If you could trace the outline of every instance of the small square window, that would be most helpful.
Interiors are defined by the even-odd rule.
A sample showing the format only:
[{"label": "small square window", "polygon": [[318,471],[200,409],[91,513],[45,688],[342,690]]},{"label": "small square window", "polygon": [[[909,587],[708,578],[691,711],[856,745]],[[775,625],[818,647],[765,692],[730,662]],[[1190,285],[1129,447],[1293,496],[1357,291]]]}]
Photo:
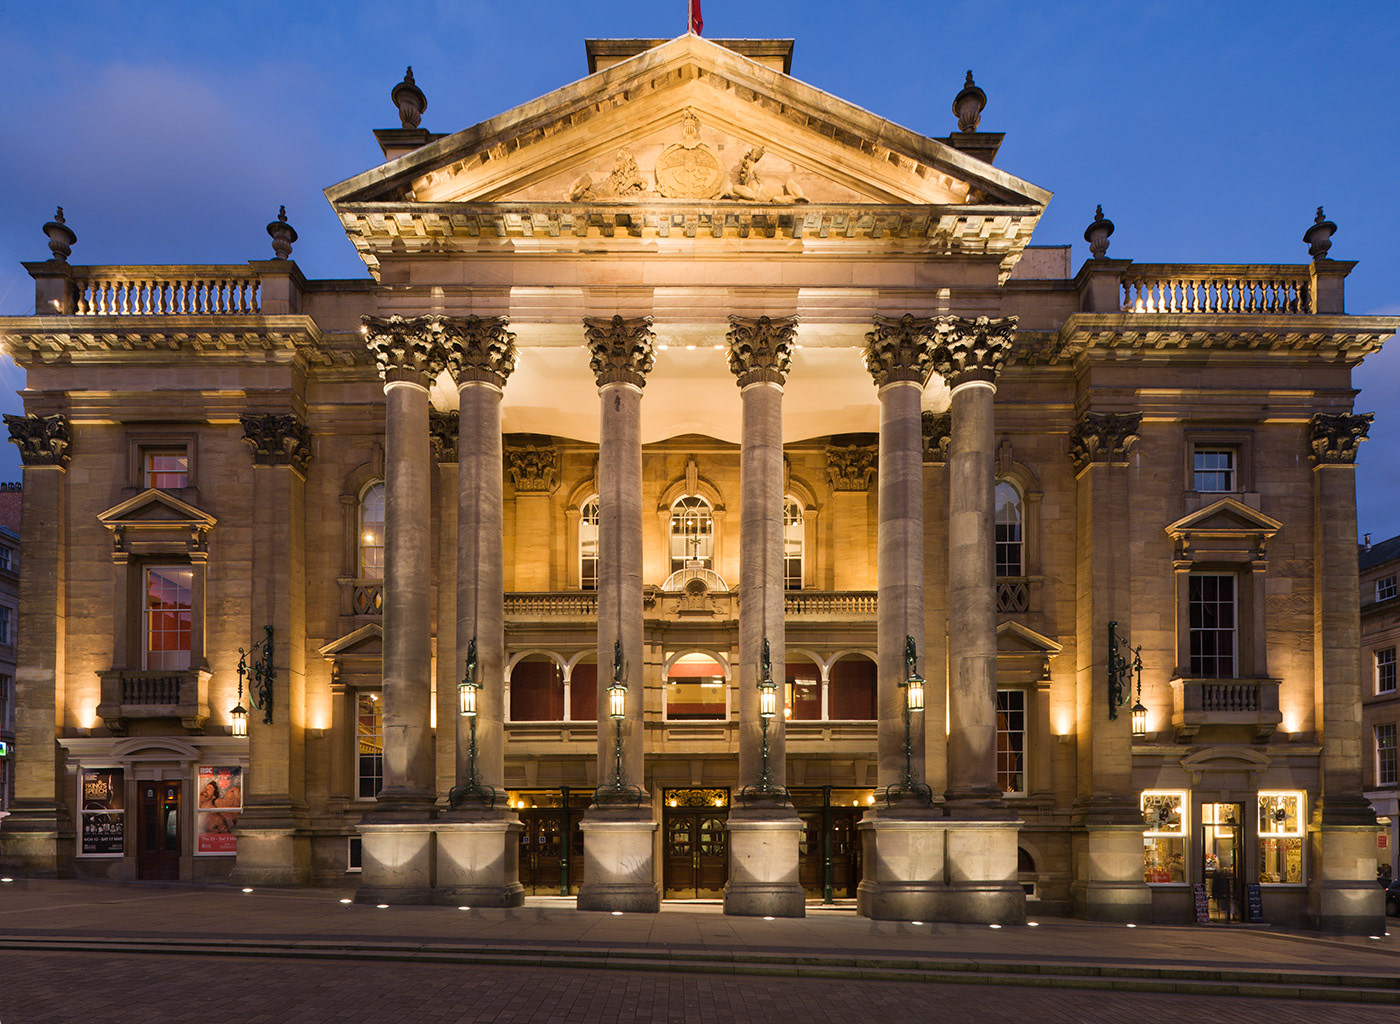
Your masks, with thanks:
[{"label": "small square window", "polygon": [[189,471],[188,450],[182,447],[166,449],[142,449],[143,487],[169,490],[188,487]]},{"label": "small square window", "polygon": [[1381,601],[1388,600],[1397,596],[1397,578],[1394,574],[1378,579],[1376,585],[1376,600]]},{"label": "small square window", "polygon": [[1238,450],[1232,447],[1205,447],[1199,446],[1194,449],[1193,458],[1194,490],[1201,492],[1234,492],[1238,490]]},{"label": "small square window", "polygon": [[1397,649],[1393,646],[1385,649],[1379,649],[1374,651],[1376,694],[1395,693],[1397,686]]}]

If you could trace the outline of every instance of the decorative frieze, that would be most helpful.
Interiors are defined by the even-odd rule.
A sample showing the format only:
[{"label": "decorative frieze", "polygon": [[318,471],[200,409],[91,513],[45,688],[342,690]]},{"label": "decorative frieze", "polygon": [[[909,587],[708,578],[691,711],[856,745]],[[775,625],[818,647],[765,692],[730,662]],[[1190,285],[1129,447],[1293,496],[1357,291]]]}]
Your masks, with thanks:
[{"label": "decorative frieze", "polygon": [[10,439],[19,449],[22,462],[25,466],[67,466],[70,458],[71,436],[68,418],[61,413],[48,416],[5,414],[4,419],[9,429]]},{"label": "decorative frieze", "polygon": [[936,357],[937,370],[951,387],[975,381],[994,382],[1012,351],[1014,333],[1019,317],[992,318],[985,316],[971,318],[945,316],[937,319],[934,326],[938,341]]},{"label": "decorative frieze", "polygon": [[1139,432],[1142,414],[1095,413],[1090,412],[1070,430],[1070,458],[1077,473],[1092,463],[1124,463],[1140,438]]},{"label": "decorative frieze", "polygon": [[644,387],[646,377],[655,364],[655,339],[651,330],[652,316],[629,318],[616,315],[611,318],[585,318],[585,336],[590,355],[590,363],[599,387],[619,383],[631,384],[639,388]]},{"label": "decorative frieze", "polygon": [[731,328],[727,335],[729,346],[728,360],[731,371],[736,375],[738,384],[742,388],[754,383],[767,382],[783,385],[790,370],[798,317],[791,316],[774,319],[768,317],[752,318],[729,315]]},{"label": "decorative frieze", "polygon": [[434,458],[439,463],[456,463],[458,459],[459,413],[455,411],[439,411],[434,409],[429,411],[429,436]]},{"label": "decorative frieze", "polygon": [[381,378],[387,382],[407,381],[425,386],[442,371],[445,362],[441,336],[443,323],[449,318],[433,314],[410,318],[394,315],[385,318],[362,315],[362,330],[368,347],[375,359]]},{"label": "decorative frieze", "polygon": [[939,413],[924,411],[922,417],[923,459],[924,463],[934,463],[943,464],[947,462],[948,450],[951,434],[951,416],[949,412]]},{"label": "decorative frieze", "polygon": [[531,447],[509,447],[505,451],[506,466],[516,493],[550,493],[557,487],[559,479],[559,454],[557,449],[551,446]]},{"label": "decorative frieze", "polygon": [[1366,439],[1374,414],[1318,414],[1313,416],[1309,422],[1310,461],[1314,464],[1354,464],[1360,443]]},{"label": "decorative frieze", "polygon": [[290,465],[304,475],[312,457],[309,429],[293,414],[244,414],[239,417],[244,430],[244,442],[250,446],[255,464],[271,466]]},{"label": "decorative frieze", "polygon": [[480,317],[471,315],[466,317],[444,318],[441,335],[447,368],[458,385],[471,381],[480,381],[502,388],[516,366],[517,354],[515,335],[508,330],[508,317]]},{"label": "decorative frieze", "polygon": [[864,362],[877,387],[899,381],[914,381],[921,386],[926,383],[934,367],[934,351],[936,343],[933,320],[907,314],[899,318],[876,316],[874,330],[866,334],[867,346],[863,355]]},{"label": "decorative frieze", "polygon": [[868,491],[878,463],[878,448],[874,446],[833,446],[826,449],[827,467],[833,491]]}]

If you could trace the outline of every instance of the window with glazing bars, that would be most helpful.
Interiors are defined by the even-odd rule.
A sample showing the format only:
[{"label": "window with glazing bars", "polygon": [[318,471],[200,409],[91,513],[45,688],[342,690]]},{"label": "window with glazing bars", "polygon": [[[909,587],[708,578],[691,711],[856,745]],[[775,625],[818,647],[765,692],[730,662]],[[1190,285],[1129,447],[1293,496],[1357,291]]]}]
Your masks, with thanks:
[{"label": "window with glazing bars", "polygon": [[1189,577],[1189,624],[1190,668],[1192,675],[1208,678],[1231,678],[1236,675],[1237,625],[1235,577],[1231,575],[1194,574]]}]

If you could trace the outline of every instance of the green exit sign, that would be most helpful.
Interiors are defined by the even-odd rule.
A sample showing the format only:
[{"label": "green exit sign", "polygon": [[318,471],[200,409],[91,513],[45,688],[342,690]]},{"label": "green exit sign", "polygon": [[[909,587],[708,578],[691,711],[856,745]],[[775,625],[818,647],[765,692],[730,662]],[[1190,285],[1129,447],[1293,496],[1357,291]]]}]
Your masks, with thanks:
[{"label": "green exit sign", "polygon": [[0,757],[4,757],[10,754],[12,749],[11,744],[4,740],[0,740]]}]

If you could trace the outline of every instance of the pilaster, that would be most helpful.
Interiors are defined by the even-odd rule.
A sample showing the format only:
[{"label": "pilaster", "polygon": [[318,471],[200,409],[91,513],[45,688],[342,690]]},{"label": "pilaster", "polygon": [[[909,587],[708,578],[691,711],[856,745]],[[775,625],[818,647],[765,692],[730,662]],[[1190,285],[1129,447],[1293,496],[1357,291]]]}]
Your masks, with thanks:
[{"label": "pilaster", "polygon": [[[515,491],[515,537],[520,538],[543,538],[551,536],[551,498],[559,483],[559,450],[553,446],[529,445],[505,449],[506,469]],[[551,562],[549,545],[541,543],[516,543],[515,548],[515,589],[523,591],[545,591],[551,589]]]},{"label": "pilaster", "polygon": [[826,449],[827,474],[832,490],[832,541],[834,549],[842,553],[833,562],[832,588],[838,591],[871,590],[877,574],[871,558],[870,486],[875,477],[878,463],[878,447],[863,445],[833,445]]}]

